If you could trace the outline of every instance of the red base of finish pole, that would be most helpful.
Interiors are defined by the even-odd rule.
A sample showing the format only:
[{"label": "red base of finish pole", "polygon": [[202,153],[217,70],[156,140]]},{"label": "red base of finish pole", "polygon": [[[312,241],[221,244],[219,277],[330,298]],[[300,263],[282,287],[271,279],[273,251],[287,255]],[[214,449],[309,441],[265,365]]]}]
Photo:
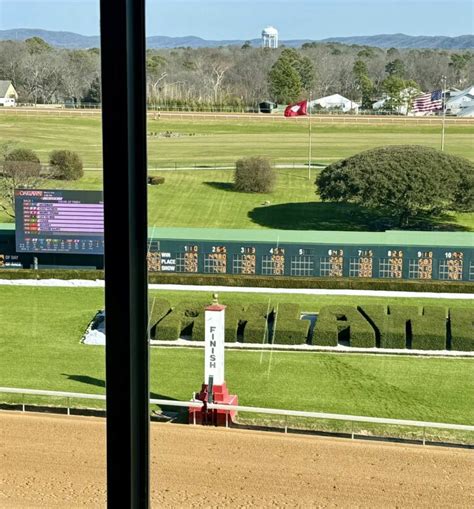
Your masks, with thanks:
[{"label": "red base of finish pole", "polygon": [[[209,400],[208,384],[203,384],[200,393],[196,395],[196,399],[204,402],[204,406],[200,408],[189,408],[189,424],[196,424],[220,426],[226,426],[235,421],[237,411],[219,410],[216,409],[210,410],[206,407]],[[213,402],[219,404],[238,405],[238,396],[229,394],[226,384],[226,382],[221,385],[214,385],[212,388],[213,398]]]}]

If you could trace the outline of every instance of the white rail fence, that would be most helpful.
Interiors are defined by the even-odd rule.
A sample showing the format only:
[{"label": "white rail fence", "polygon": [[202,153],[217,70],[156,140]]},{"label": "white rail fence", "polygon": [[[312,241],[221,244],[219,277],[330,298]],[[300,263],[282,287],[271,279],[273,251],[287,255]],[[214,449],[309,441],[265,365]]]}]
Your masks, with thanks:
[{"label": "white rail fence", "polygon": [[[456,431],[474,432],[474,426],[468,425],[399,419],[386,418],[315,412],[275,409],[260,407],[239,406],[213,403],[207,403],[207,409],[212,410],[222,410],[227,411],[226,418],[232,410],[243,413],[267,414],[283,416],[287,419],[289,417],[299,417],[311,419],[317,419],[377,424],[402,426],[419,428],[423,428],[423,445],[425,445],[425,432],[426,428],[440,429]],[[106,401],[106,396],[102,395],[57,391],[53,391],[30,389],[0,387],[0,393],[58,397]],[[182,401],[150,398],[150,404],[155,404],[161,406],[181,407],[188,408],[202,408],[204,403],[196,400]],[[28,404],[21,403],[23,412]],[[68,401],[67,414],[71,414]],[[352,427],[351,437],[354,438],[354,431]],[[285,424],[285,433],[289,427]],[[228,419],[226,423],[228,426]]]}]

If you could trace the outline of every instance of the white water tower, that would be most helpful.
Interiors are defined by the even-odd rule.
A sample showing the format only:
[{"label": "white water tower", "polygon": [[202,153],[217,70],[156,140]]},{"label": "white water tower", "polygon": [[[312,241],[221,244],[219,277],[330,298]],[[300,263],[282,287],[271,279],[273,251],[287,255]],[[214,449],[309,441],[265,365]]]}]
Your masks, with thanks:
[{"label": "white water tower", "polygon": [[274,49],[278,48],[278,30],[272,26],[268,26],[262,30],[262,48],[269,48]]}]

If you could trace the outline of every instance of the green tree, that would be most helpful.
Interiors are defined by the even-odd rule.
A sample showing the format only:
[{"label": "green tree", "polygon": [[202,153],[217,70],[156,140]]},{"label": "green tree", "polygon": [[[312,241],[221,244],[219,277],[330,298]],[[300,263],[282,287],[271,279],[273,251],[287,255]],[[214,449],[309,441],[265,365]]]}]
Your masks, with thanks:
[{"label": "green tree", "polygon": [[306,56],[302,56],[296,49],[293,48],[283,49],[280,58],[288,60],[292,66],[298,73],[301,81],[302,87],[304,90],[309,92],[314,84],[315,70],[313,64],[310,59]]},{"label": "green tree", "polygon": [[471,211],[474,207],[474,165],[468,160],[460,157],[449,155],[434,149],[415,145],[404,145],[375,148],[329,165],[317,177],[316,184],[322,201],[347,202],[357,203],[367,207],[384,212],[396,218],[400,227],[407,227],[410,220],[420,214],[427,215],[439,215],[443,210],[458,208]]},{"label": "green tree", "polygon": [[284,103],[290,103],[295,101],[301,96],[302,86],[301,78],[298,72],[295,68],[292,61],[287,57],[280,57],[271,68],[269,75],[270,87],[270,91],[273,97],[277,102]]},{"label": "green tree", "polygon": [[474,54],[468,52],[467,53],[459,54],[456,53],[451,55],[450,61],[448,65],[453,71],[455,80],[458,85],[462,85],[466,80],[466,74],[468,65],[472,58]]},{"label": "green tree", "polygon": [[9,216],[15,218],[15,190],[21,188],[31,188],[38,187],[41,181],[41,168],[40,161],[36,154],[32,150],[23,148],[15,148],[17,149],[8,150],[4,158],[3,164],[0,168],[0,210],[2,210]]},{"label": "green tree", "polygon": [[399,55],[400,53],[398,49],[393,47],[392,47],[388,49],[386,53],[388,58],[393,58]]},{"label": "green tree", "polygon": [[67,150],[56,150],[51,152],[49,161],[51,170],[51,177],[63,180],[79,180],[84,174],[82,161],[79,155],[75,152]]},{"label": "green tree", "polygon": [[404,62],[398,58],[392,61],[391,61],[386,64],[385,69],[386,73],[390,76],[395,76],[400,78],[404,77],[406,72]]},{"label": "green tree", "polygon": [[237,161],[234,176],[234,187],[237,191],[246,192],[267,193],[273,190],[276,180],[276,174],[270,162],[266,157],[253,157],[243,158]]},{"label": "green tree", "polygon": [[374,90],[374,86],[372,80],[370,79],[367,66],[363,60],[357,60],[354,64],[353,69],[353,73],[355,78],[355,82],[357,87],[361,92],[362,104],[362,109],[370,109],[372,106],[372,95]]},{"label": "green tree", "polygon": [[30,54],[39,54],[46,53],[52,50],[52,46],[50,45],[40,37],[35,36],[25,40],[25,44]]},{"label": "green tree", "polygon": [[311,60],[306,56],[302,56],[295,48],[287,48],[282,51],[276,63],[273,65],[269,75],[270,89],[272,93],[277,101],[287,103],[297,100],[303,91],[309,93],[314,85],[315,77],[315,70]]},{"label": "green tree", "polygon": [[418,84],[412,80],[405,80],[396,75],[391,75],[382,82],[382,89],[387,95],[384,107],[389,111],[395,112],[400,111],[400,108],[405,107],[408,113],[412,106],[414,99],[419,93],[420,88]]},{"label": "green tree", "polygon": [[96,103],[96,104],[101,102],[101,86],[100,77],[96,76],[91,83],[89,89],[84,97],[82,98],[84,102],[89,103]]},{"label": "green tree", "polygon": [[366,58],[370,59],[375,57],[375,52],[373,48],[371,47],[363,47],[357,54],[357,56],[360,58]]}]

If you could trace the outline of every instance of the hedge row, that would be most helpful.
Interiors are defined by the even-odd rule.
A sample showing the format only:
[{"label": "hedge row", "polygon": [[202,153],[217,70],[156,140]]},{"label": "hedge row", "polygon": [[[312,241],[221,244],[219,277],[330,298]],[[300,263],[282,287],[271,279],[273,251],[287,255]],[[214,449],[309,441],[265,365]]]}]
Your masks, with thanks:
[{"label": "hedge row", "polygon": [[300,320],[301,312],[301,306],[297,304],[287,303],[283,303],[278,305],[275,316],[273,331],[273,343],[278,344],[305,344],[308,338],[311,323],[307,320]]},{"label": "hedge row", "polygon": [[[413,280],[397,280],[350,278],[320,278],[306,277],[234,275],[149,273],[149,283],[156,284],[208,285],[240,287],[302,288],[327,289],[343,289],[430,292],[474,293],[474,282],[469,282]],[[32,270],[26,269],[0,269],[0,279],[88,279],[92,280],[103,279],[104,273],[100,270],[73,270],[51,269]]]},{"label": "hedge row", "polygon": [[[474,351],[474,310],[432,306],[364,305],[362,306],[326,306],[321,309],[314,329],[312,343],[321,346],[336,346],[341,343],[360,348],[406,348],[426,350],[444,350],[448,348],[461,351]],[[275,308],[262,304],[253,305],[249,307],[238,305],[230,305],[226,307],[225,328],[226,342],[235,342],[240,335],[244,343],[304,344],[309,342],[310,321],[300,319],[301,309],[300,304],[282,303]],[[204,341],[204,307],[202,303],[190,302],[181,302],[172,310],[169,302],[163,299],[150,299],[150,331],[152,339],[171,340],[186,336],[198,341]]]},{"label": "hedge row", "polygon": [[340,341],[348,341],[349,346],[365,348],[371,348],[376,346],[376,338],[374,330],[369,323],[355,306],[326,306],[322,308],[317,320],[314,332],[313,343],[317,345],[332,346],[337,346]]},{"label": "hedge row", "polygon": [[444,350],[448,347],[447,320],[448,316],[446,308],[434,306],[419,307],[415,306],[399,306],[365,305],[358,308],[372,325],[376,333],[377,345],[382,348],[408,348],[426,350]]},{"label": "hedge row", "polygon": [[451,350],[468,351],[474,351],[474,309],[450,308],[449,313],[450,321],[449,319],[451,342]]}]

